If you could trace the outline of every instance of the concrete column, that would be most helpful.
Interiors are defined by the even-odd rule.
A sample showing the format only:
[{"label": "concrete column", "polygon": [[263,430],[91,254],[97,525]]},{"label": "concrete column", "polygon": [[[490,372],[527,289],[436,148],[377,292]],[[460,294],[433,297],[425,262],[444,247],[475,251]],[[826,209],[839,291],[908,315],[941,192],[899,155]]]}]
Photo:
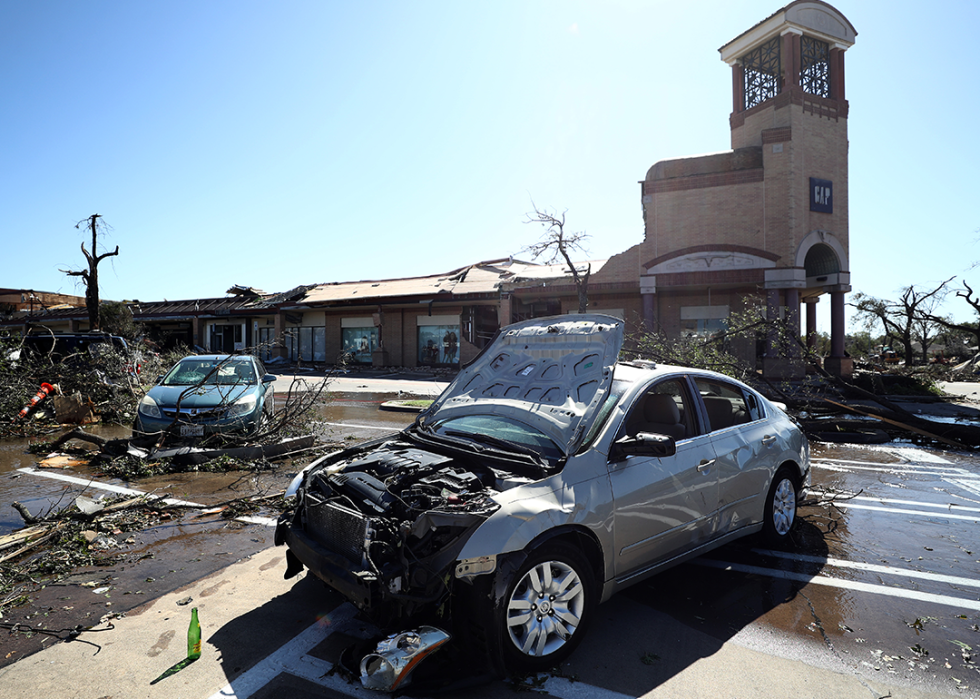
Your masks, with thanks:
[{"label": "concrete column", "polygon": [[733,89],[733,113],[739,113],[744,111],[744,67],[737,63],[732,65]]},{"label": "concrete column", "polygon": [[792,32],[788,32],[782,35],[781,52],[781,60],[784,73],[784,77],[782,88],[784,90],[800,84],[799,80],[801,65],[801,60],[800,35]]},{"label": "concrete column", "polygon": [[839,358],[845,356],[845,294],[841,291],[833,291],[831,295],[831,357]]},{"label": "concrete column", "polygon": [[795,288],[790,288],[785,290],[786,302],[786,323],[790,337],[788,338],[788,355],[793,358],[798,358],[801,354],[798,340],[801,334],[800,329],[800,297],[799,290]]},{"label": "concrete column", "polygon": [[844,65],[844,58],[845,50],[838,48],[830,48],[828,60],[829,64],[830,95],[832,99],[841,100],[845,100]]},{"label": "concrete column", "polygon": [[768,379],[787,380],[799,379],[805,375],[805,367],[801,359],[798,345],[793,338],[799,337],[800,327],[800,301],[799,290],[794,288],[786,288],[781,291],[785,294],[785,304],[787,308],[784,327],[790,335],[787,347],[781,347],[779,341],[780,289],[767,289],[767,313],[768,327],[766,354],[762,363],[763,375]]},{"label": "concrete column", "polygon": [[501,293],[498,314],[498,323],[501,328],[512,323],[512,298],[510,293],[505,292]]},{"label": "concrete column", "polygon": [[817,304],[820,297],[812,297],[805,300],[806,310],[806,345],[811,351],[815,349],[817,336]]},{"label": "concrete column", "polygon": [[831,353],[825,362],[825,367],[828,372],[843,377],[850,377],[853,373],[853,359],[845,356],[845,291],[831,291]]},{"label": "concrete column", "polygon": [[272,350],[272,357],[286,358],[285,335],[285,314],[281,311],[277,311],[274,317],[274,344]]},{"label": "concrete column", "polygon": [[775,325],[779,318],[780,297],[780,293],[778,289],[769,289],[767,292],[767,310],[766,315],[769,326],[767,329],[766,356],[772,357],[776,356],[777,338]]},{"label": "concrete column", "polygon": [[656,310],[656,295],[652,293],[641,294],[643,306],[643,316],[644,322],[647,332],[654,332],[658,329],[657,325]]}]

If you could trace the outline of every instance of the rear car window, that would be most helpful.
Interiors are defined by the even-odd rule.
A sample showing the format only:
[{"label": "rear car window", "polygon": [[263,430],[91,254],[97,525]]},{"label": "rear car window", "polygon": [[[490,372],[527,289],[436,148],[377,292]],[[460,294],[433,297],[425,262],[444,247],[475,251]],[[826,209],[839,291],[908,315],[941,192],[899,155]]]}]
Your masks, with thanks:
[{"label": "rear car window", "polygon": [[763,415],[757,399],[753,396],[749,397],[740,387],[718,380],[695,377],[695,383],[704,404],[708,418],[710,431],[715,431],[760,419]]}]

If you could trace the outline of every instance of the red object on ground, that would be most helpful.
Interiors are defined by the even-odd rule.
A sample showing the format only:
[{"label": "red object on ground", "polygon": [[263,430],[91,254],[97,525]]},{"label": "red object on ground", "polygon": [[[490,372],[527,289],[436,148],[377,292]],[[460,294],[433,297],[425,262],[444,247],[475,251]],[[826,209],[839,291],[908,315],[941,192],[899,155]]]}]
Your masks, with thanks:
[{"label": "red object on ground", "polygon": [[50,384],[46,383],[42,383],[40,389],[30,401],[20,412],[17,417],[17,419],[22,419],[42,400],[48,395],[56,389]]}]

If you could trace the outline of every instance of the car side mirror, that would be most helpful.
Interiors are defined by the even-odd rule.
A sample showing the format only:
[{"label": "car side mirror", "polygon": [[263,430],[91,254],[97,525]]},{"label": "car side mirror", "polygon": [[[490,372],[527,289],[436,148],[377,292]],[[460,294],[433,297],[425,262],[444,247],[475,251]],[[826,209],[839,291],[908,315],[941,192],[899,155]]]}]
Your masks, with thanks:
[{"label": "car side mirror", "polygon": [[275,381],[277,377],[275,375],[271,374],[265,374],[262,379],[262,383],[270,383]]},{"label": "car side mirror", "polygon": [[155,384],[160,384],[162,381],[164,377],[163,375],[158,375],[155,380]]},{"label": "car side mirror", "polygon": [[618,457],[633,456],[645,456],[659,458],[673,456],[676,452],[676,441],[671,437],[666,435],[641,432],[634,437],[626,436],[616,441],[614,454]]}]

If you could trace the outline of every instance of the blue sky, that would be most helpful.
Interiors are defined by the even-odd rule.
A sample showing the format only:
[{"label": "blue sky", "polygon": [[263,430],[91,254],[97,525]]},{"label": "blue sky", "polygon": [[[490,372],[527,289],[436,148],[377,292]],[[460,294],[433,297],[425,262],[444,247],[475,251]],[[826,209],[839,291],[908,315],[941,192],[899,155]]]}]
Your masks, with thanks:
[{"label": "blue sky", "polygon": [[[0,124],[1,286],[83,294],[82,288],[59,270],[82,268],[80,244],[88,238],[74,224],[96,212],[113,228],[101,242],[121,252],[99,266],[103,298],[151,300],[222,296],[235,283],[277,292],[301,284],[439,273],[481,260],[516,254],[541,231],[522,222],[532,204],[567,211],[570,228],[588,232],[590,257],[608,257],[643,239],[639,184],[652,164],[663,159],[730,148],[731,74],[716,49],[785,4],[752,0],[655,1],[383,2],[171,0],[166,3],[38,0],[0,3]],[[977,118],[980,108],[974,65],[980,3],[840,0],[834,4],[858,30],[857,42],[846,54],[850,149],[850,252],[853,289],[888,297],[909,283],[927,286],[959,274],[979,289],[980,231]],[[965,318],[967,309],[952,302],[946,309]]]}]

